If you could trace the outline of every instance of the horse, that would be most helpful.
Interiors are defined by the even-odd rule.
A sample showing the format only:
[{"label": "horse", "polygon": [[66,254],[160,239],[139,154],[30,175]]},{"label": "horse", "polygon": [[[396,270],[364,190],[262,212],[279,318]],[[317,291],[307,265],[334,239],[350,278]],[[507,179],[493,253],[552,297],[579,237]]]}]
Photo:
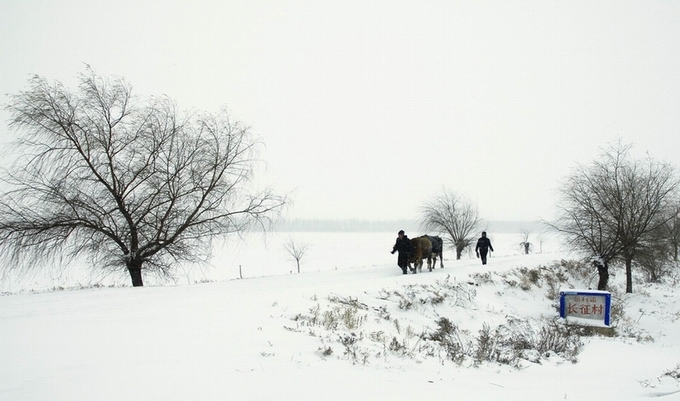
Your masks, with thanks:
[{"label": "horse", "polygon": [[409,264],[413,263],[411,270],[414,274],[418,271],[422,272],[423,259],[431,257],[432,249],[432,244],[428,238],[424,236],[419,236],[421,237],[412,238],[411,242],[413,249],[412,253],[410,255]]},{"label": "horse", "polygon": [[436,262],[438,256],[439,257],[440,263],[440,268],[443,268],[443,240],[439,236],[435,236],[425,235],[426,238],[429,239],[432,245],[431,257],[428,257],[428,268],[431,272],[436,266]]}]

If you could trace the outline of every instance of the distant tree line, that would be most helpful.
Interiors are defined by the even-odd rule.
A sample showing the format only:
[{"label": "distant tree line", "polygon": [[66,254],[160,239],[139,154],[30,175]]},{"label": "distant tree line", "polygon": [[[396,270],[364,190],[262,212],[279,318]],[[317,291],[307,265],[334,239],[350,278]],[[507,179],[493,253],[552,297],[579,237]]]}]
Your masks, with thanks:
[{"label": "distant tree line", "polygon": [[[275,230],[283,232],[388,232],[397,231],[403,229],[407,232],[416,232],[420,230],[424,233],[430,229],[424,227],[419,218],[410,220],[409,219],[395,220],[370,220],[348,219],[331,220],[321,219],[303,219],[281,220],[276,223]],[[517,233],[529,227],[535,230],[541,228],[541,221],[492,221],[485,221],[484,226],[489,228],[498,233]]]},{"label": "distant tree line", "polygon": [[311,219],[292,219],[294,220],[280,221],[276,224],[276,229],[280,231],[298,231],[321,232],[386,232],[397,231],[400,229],[411,230],[418,226],[417,220],[370,220],[348,219],[331,220]]}]

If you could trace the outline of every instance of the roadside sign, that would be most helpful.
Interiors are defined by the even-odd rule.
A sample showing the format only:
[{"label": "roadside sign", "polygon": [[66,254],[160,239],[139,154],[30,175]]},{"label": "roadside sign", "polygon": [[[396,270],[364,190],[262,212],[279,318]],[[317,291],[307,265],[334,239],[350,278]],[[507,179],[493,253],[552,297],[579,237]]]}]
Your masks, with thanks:
[{"label": "roadside sign", "polygon": [[611,293],[606,291],[586,290],[562,290],[560,293],[560,316],[568,321],[586,324],[587,325],[599,325],[610,326],[611,303]]}]

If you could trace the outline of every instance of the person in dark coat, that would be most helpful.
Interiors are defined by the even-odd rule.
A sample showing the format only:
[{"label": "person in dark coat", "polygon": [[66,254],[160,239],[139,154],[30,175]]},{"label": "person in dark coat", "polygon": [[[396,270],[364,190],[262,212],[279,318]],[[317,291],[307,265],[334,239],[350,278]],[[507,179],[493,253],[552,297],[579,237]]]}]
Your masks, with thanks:
[{"label": "person in dark coat", "polygon": [[480,238],[478,239],[475,250],[476,252],[476,256],[481,259],[483,265],[486,265],[487,259],[487,255],[489,250],[493,252],[494,250],[489,239],[487,237],[487,232],[483,231]]},{"label": "person in dark coat", "polygon": [[601,257],[596,257],[592,258],[592,262],[593,266],[597,268],[599,277],[598,286],[598,290],[606,291],[609,277],[607,261],[605,257],[599,256]]},{"label": "person in dark coat", "polygon": [[409,257],[413,249],[411,241],[405,234],[403,230],[400,230],[394,246],[391,252],[393,254],[398,251],[398,260],[397,264],[402,270],[403,274],[407,274],[407,268],[409,264]]}]

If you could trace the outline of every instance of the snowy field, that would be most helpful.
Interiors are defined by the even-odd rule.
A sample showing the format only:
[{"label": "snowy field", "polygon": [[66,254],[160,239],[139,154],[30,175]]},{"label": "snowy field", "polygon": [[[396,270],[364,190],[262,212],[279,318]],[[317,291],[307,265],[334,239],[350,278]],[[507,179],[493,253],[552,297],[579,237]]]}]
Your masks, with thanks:
[{"label": "snowy field", "polygon": [[[44,280],[18,283],[5,276],[0,304],[0,400],[414,400],[637,400],[655,398],[680,401],[680,304],[676,281],[652,285],[636,280],[633,294],[623,294],[624,273],[614,269],[611,281],[616,314],[613,323],[618,336],[592,335],[580,337],[580,352],[573,356],[558,352],[524,352],[511,363],[477,361],[471,356],[481,331],[518,326],[535,338],[542,322],[559,322],[553,288],[542,274],[570,255],[548,240],[529,255],[521,255],[519,234],[489,234],[496,250],[485,267],[469,253],[456,262],[452,252],[445,253],[444,269],[404,276],[396,266],[396,255],[390,254],[396,233],[317,233],[307,232],[262,236],[253,233],[245,242],[233,241],[209,265],[197,271],[182,269],[172,284],[130,288],[126,277],[105,277],[112,287],[92,288],[94,276],[78,276],[78,269]],[[303,259],[300,273],[282,245],[290,240],[310,245]],[[444,349],[434,336],[442,333],[442,317],[457,328],[446,337],[461,347]],[[564,285],[584,288],[597,283],[594,271],[578,279],[572,276]],[[51,288],[78,286],[85,288],[50,291],[38,290],[41,285]],[[527,271],[540,272],[531,280]]]}]

